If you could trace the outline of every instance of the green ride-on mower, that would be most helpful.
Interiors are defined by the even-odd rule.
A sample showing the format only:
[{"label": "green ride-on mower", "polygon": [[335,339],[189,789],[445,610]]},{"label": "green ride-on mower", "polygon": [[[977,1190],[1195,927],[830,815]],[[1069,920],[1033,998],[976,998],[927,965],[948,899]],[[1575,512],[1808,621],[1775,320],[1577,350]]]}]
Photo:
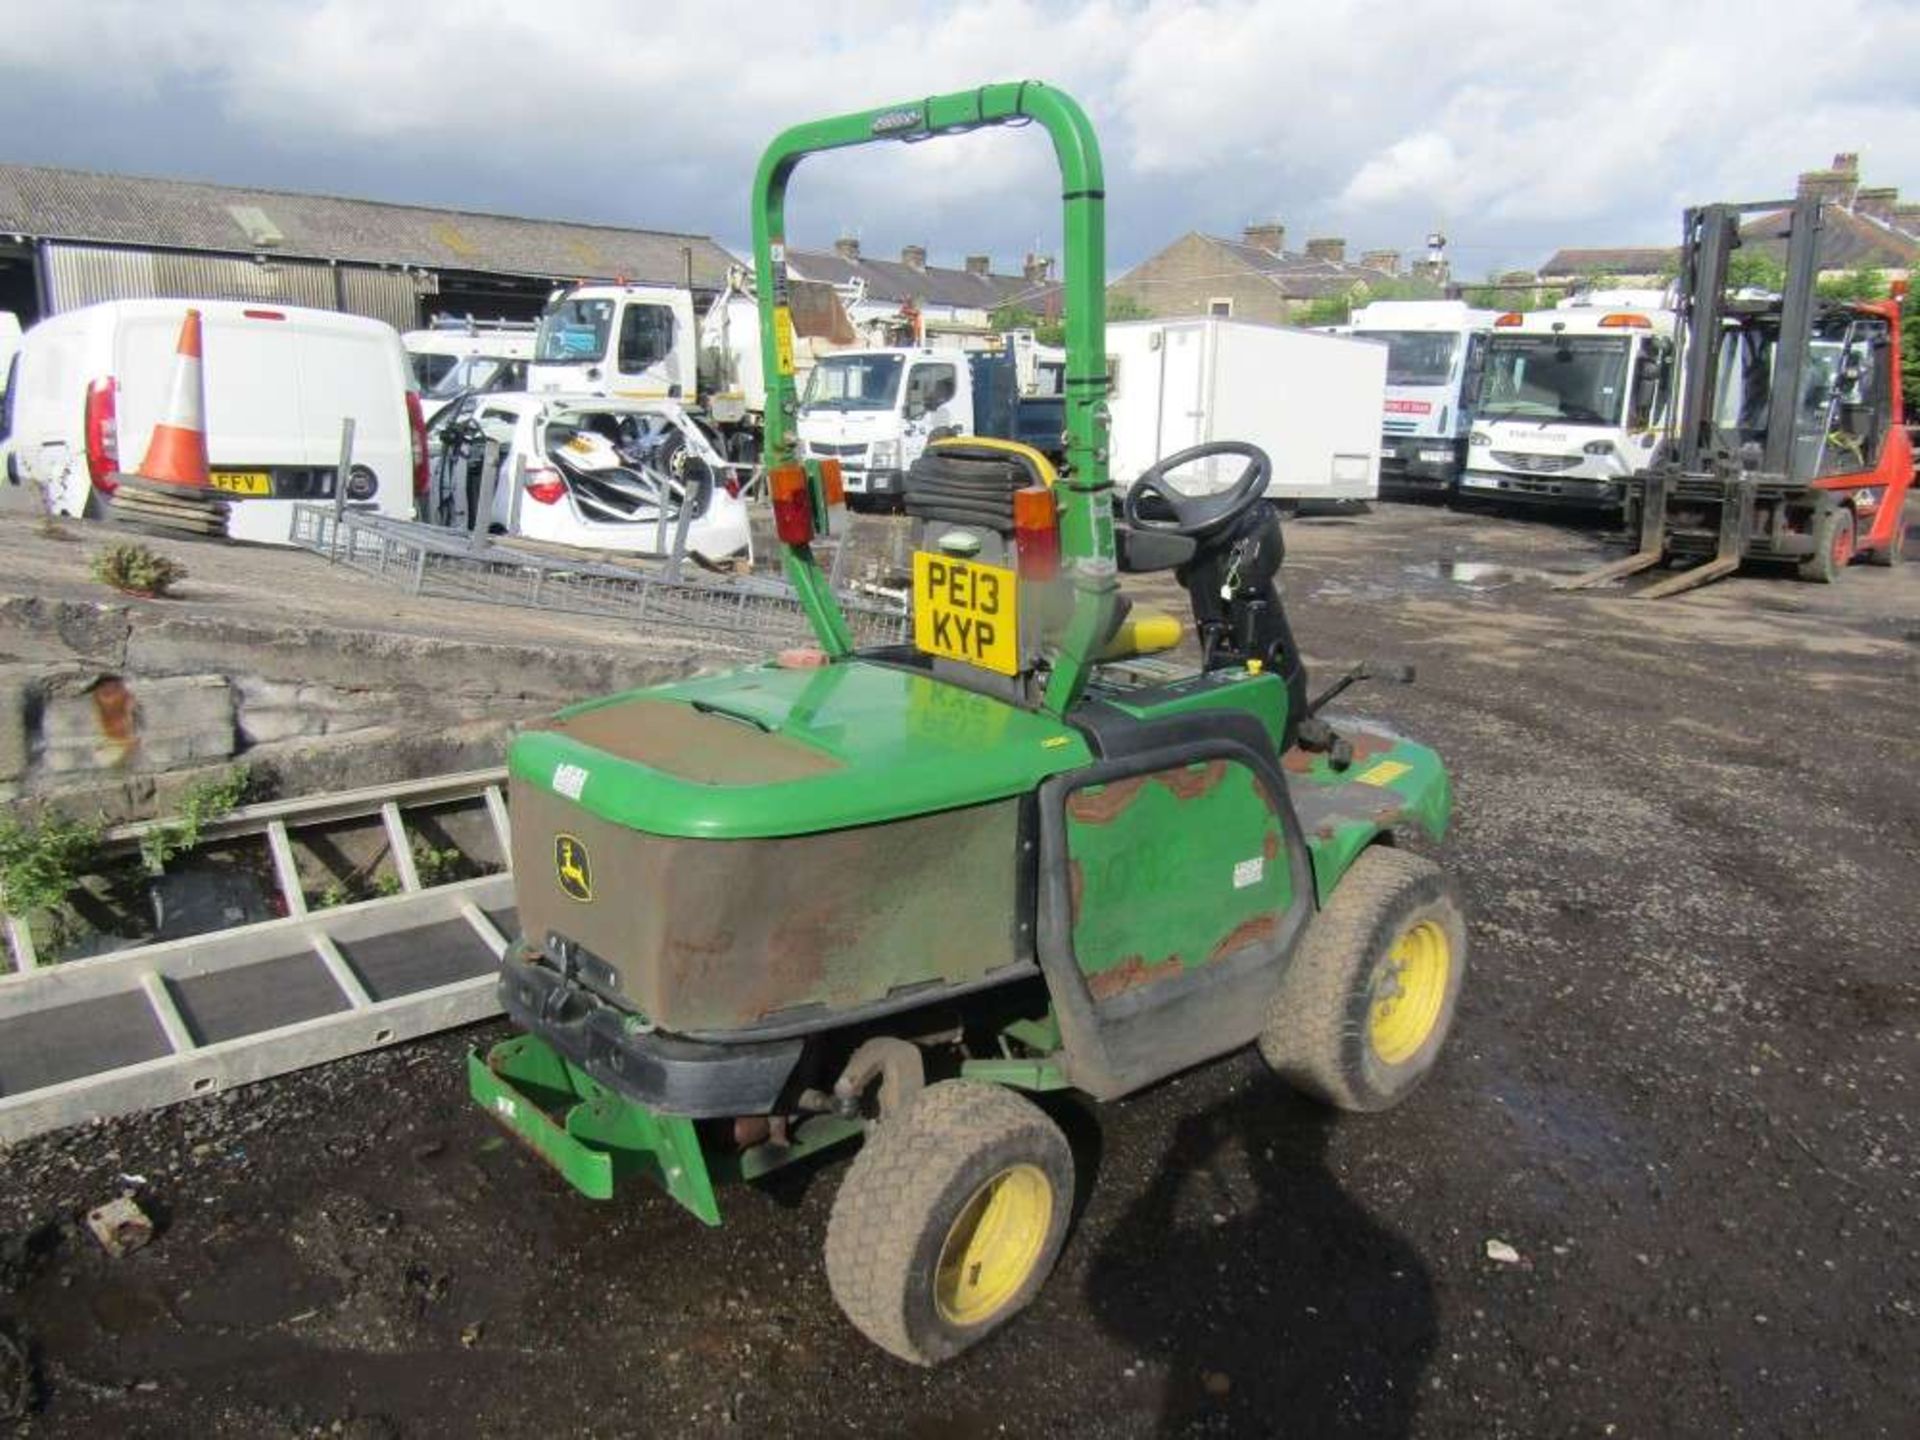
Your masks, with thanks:
[{"label": "green ride-on mower", "polygon": [[[1106,1102],[1253,1042],[1284,1080],[1343,1109],[1376,1110],[1399,1101],[1428,1074],[1452,1022],[1467,964],[1463,916],[1440,868],[1391,844],[1398,829],[1440,839],[1450,815],[1450,782],[1435,753],[1389,732],[1317,718],[1275,581],[1283,551],[1265,454],[1219,443],[1170,457],[1134,481],[1117,521],[1107,466],[1103,179],[1095,134],[1072,99],[1038,83],[1000,84],[803,125],[776,138],[758,167],[752,218],[766,375],[768,475],[785,565],[819,645],[755,667],[576,705],[514,741],[509,764],[520,938],[504,959],[500,996],[521,1033],[469,1062],[474,1097],[589,1197],[606,1198],[626,1176],[647,1175],[707,1224],[719,1224],[718,1181],[758,1177],[844,1140],[862,1140],[834,1201],[824,1252],[830,1289],[855,1327],[897,1357],[928,1365],[958,1354],[1019,1312],[1049,1274],[1066,1236],[1076,1178],[1067,1139],[1030,1093],[1069,1090]],[[1058,474],[1040,453],[1006,442],[948,439],[913,466],[904,499],[913,533],[913,644],[857,651],[811,543],[843,516],[838,461],[798,454],[783,201],[794,168],[810,152],[1030,122],[1048,131],[1065,180],[1067,462]],[[1190,593],[1203,663],[1191,674],[1140,654],[1176,643],[1179,626],[1129,606],[1118,573],[1171,570]]]}]

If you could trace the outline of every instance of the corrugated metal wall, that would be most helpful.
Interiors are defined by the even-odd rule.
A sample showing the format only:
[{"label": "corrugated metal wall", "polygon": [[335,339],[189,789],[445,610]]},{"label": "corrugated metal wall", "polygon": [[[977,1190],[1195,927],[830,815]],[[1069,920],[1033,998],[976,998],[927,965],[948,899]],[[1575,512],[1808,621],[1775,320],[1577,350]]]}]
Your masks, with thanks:
[{"label": "corrugated metal wall", "polygon": [[349,312],[381,319],[403,331],[415,328],[420,324],[420,308],[415,279],[405,272],[342,264],[339,273],[342,307]]},{"label": "corrugated metal wall", "polygon": [[44,247],[46,286],[55,313],[106,300],[152,298],[248,300],[368,314],[404,330],[417,324],[418,307],[414,280],[404,273],[349,265],[334,267],[318,261],[272,258],[262,265],[248,258],[51,243]]}]

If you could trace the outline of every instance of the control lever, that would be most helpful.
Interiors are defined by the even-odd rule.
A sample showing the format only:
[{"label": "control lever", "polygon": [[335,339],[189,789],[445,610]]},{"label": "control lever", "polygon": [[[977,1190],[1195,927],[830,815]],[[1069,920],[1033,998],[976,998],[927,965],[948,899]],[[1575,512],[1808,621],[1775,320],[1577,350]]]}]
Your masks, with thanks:
[{"label": "control lever", "polygon": [[1343,674],[1309,703],[1306,710],[1310,716],[1318,713],[1324,706],[1352,685],[1365,680],[1384,680],[1402,684],[1412,684],[1416,677],[1415,667],[1410,664],[1378,665],[1370,661],[1362,661]]},{"label": "control lever", "polygon": [[1415,670],[1411,664],[1378,665],[1363,660],[1343,674],[1307,704],[1307,717],[1302,720],[1297,731],[1297,742],[1305,750],[1326,752],[1331,768],[1337,772],[1346,770],[1353,762],[1351,743],[1337,734],[1326,722],[1317,718],[1317,712],[1351,685],[1364,680],[1379,679],[1405,684],[1414,682]]}]

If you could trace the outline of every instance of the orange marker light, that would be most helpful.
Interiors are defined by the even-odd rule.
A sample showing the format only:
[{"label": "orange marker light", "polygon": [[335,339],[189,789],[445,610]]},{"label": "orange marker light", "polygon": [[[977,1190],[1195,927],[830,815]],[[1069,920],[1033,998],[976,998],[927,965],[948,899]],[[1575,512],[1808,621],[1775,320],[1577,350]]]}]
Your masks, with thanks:
[{"label": "orange marker light", "polygon": [[845,505],[844,479],[840,461],[831,457],[817,461],[821,474],[826,503],[830,507]]},{"label": "orange marker light", "polygon": [[800,463],[789,463],[773,467],[768,473],[777,536],[782,543],[797,546],[810,544],[813,534],[812,508],[806,474]]},{"label": "orange marker light", "polygon": [[1060,553],[1057,512],[1053,491],[1037,484],[1017,491],[1013,494],[1014,538],[1018,554],[1018,569],[1022,580],[1049,581],[1058,574]]},{"label": "orange marker light", "polygon": [[1651,329],[1651,323],[1645,315],[1623,312],[1616,312],[1602,317],[1598,323],[1599,328],[1622,328]]},{"label": "orange marker light", "polygon": [[1523,315],[1519,312],[1508,312],[1498,317],[1495,323],[1496,327],[1517,327],[1523,323]]}]

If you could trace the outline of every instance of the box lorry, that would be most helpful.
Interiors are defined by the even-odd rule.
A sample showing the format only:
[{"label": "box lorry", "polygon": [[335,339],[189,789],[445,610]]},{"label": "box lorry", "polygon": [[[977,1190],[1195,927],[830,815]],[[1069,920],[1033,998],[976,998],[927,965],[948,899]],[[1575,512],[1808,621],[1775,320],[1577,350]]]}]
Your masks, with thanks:
[{"label": "box lorry", "polygon": [[818,357],[806,379],[798,414],[798,434],[805,456],[839,459],[850,503],[893,502],[902,494],[905,475],[933,439],[969,435],[1020,441],[1053,458],[1061,453],[1066,403],[1061,395],[1022,396],[1014,353],[921,346],[846,351]]},{"label": "box lorry", "polygon": [[1458,300],[1377,301],[1355,310],[1347,334],[1385,344],[1388,353],[1381,430],[1380,487],[1382,494],[1447,496],[1454,491],[1464,465],[1469,431],[1470,399],[1476,387],[1488,337],[1499,312],[1474,308]]},{"label": "box lorry", "polygon": [[[193,301],[202,315],[205,421],[212,482],[231,502],[228,533],[236,540],[288,544],[294,502],[331,500],[335,494],[343,417],[355,419],[353,454],[343,502],[351,508],[411,519],[427,478],[425,439],[419,398],[398,332],[381,321],[337,312],[237,301]],[[10,403],[12,463],[21,481],[41,487],[49,511],[76,517],[101,514],[116,472],[134,470],[167,403],[187,300],[121,300],[82,307],[41,321],[23,336]]]},{"label": "box lorry", "polygon": [[[1371,500],[1378,492],[1387,348],[1371,341],[1211,317],[1110,324],[1106,331],[1110,389],[1112,476],[1122,495],[1138,474],[1176,452],[1218,439],[1244,439],[1268,453],[1274,466],[1268,496],[1300,500]],[[1218,474],[1188,484],[1230,484],[1242,462],[1227,460]]]},{"label": "box lorry", "polygon": [[1675,315],[1661,291],[1598,291],[1571,298],[1550,311],[1502,314],[1491,329],[1459,493],[1483,498],[1607,509],[1620,506],[1629,478],[1643,473],[1654,460],[1671,401],[1675,344]]}]

